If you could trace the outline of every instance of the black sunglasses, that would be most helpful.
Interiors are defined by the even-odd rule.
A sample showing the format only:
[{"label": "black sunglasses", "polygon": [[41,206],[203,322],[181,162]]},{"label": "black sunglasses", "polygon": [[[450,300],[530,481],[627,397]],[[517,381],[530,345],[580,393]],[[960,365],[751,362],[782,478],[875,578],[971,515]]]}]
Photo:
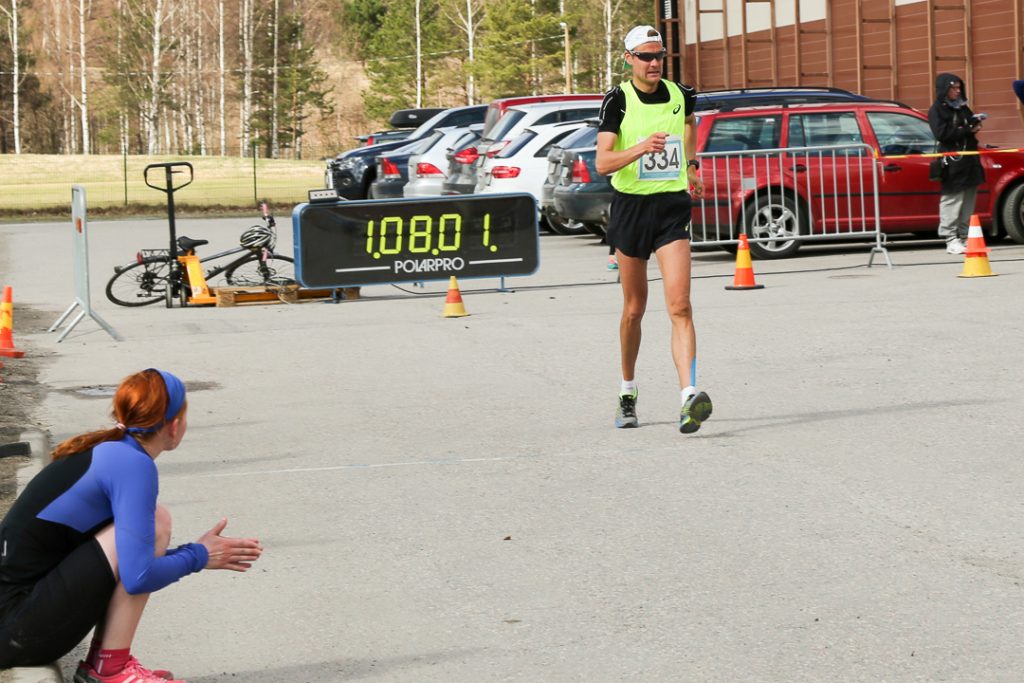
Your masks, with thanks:
[{"label": "black sunglasses", "polygon": [[667,53],[665,49],[657,52],[643,52],[629,51],[632,55],[643,62],[648,63],[657,60],[663,60]]}]

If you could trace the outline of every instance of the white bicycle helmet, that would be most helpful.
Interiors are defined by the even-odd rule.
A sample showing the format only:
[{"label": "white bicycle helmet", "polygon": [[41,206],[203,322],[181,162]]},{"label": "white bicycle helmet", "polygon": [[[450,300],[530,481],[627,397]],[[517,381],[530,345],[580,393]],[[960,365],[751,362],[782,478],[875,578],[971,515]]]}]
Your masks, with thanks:
[{"label": "white bicycle helmet", "polygon": [[273,249],[274,245],[274,232],[265,226],[256,225],[245,231],[240,238],[240,245],[245,248],[254,251],[259,251],[263,249]]}]

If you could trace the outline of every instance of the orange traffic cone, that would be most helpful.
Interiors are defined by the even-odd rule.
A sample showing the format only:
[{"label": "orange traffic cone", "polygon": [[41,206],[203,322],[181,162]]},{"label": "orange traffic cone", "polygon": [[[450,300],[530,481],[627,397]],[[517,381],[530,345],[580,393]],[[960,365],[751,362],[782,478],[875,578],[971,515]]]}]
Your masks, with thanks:
[{"label": "orange traffic cone", "polygon": [[752,262],[749,249],[748,239],[745,233],[740,233],[739,238],[739,243],[736,255],[736,265],[733,285],[724,287],[728,290],[743,290],[760,289],[765,286],[756,284],[752,267]]},{"label": "orange traffic cone", "polygon": [[14,347],[12,334],[13,322],[13,313],[12,290],[11,286],[4,286],[2,302],[0,302],[0,356],[15,358],[20,358],[24,356],[24,352],[19,350]]},{"label": "orange traffic cone", "polygon": [[958,277],[976,277],[995,276],[990,267],[988,259],[988,250],[985,243],[982,229],[977,214],[972,214],[970,221],[963,271]]},{"label": "orange traffic cone", "polygon": [[455,276],[451,276],[447,297],[443,313],[443,317],[461,317],[469,315],[465,309]]}]

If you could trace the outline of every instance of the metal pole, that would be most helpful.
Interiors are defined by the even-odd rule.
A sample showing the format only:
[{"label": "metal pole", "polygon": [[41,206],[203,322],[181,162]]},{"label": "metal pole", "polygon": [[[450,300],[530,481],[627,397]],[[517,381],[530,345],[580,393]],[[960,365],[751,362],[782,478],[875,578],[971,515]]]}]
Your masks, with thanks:
[{"label": "metal pole", "polygon": [[255,141],[252,145],[253,173],[253,182],[254,200],[254,204],[258,204],[257,178],[256,169],[256,151],[257,149]]},{"label": "metal pole", "polygon": [[565,87],[566,94],[572,93],[572,89],[571,56],[569,28],[566,22],[560,22],[563,32],[564,53]]},{"label": "metal pole", "polygon": [[128,207],[128,188],[127,165],[127,147],[123,145],[122,147],[123,155],[123,176],[124,198],[124,205]]},{"label": "metal pole", "polygon": [[168,278],[165,295],[165,302],[167,309],[173,306],[173,290],[174,275],[176,272],[175,264],[177,255],[174,192],[172,165],[167,165],[165,169],[166,185],[167,191],[169,234],[170,238],[168,268]]}]

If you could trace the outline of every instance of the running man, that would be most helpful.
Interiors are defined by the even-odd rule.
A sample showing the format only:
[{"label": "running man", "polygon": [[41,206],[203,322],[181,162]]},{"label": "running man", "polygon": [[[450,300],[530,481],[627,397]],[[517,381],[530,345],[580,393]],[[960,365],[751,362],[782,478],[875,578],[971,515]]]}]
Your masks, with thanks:
[{"label": "running man", "polygon": [[703,197],[703,182],[688,170],[699,171],[696,149],[695,89],[661,79],[665,53],[661,36],[653,27],[642,25],[630,30],[624,39],[626,64],[631,67],[631,80],[607,92],[601,108],[596,161],[598,173],[611,174],[614,191],[606,240],[616,249],[623,295],[623,310],[619,329],[622,379],[614,425],[620,428],[639,427],[636,409],[638,391],[635,370],[641,339],[641,323],[648,300],[647,263],[654,252],[662,275],[666,304],[672,327],[671,349],[680,384],[682,405],[678,424],[680,432],[687,434],[697,431],[712,413],[712,402],[705,392],[696,390],[696,338],[690,301],[691,255],[690,248],[691,184],[695,198]]}]

